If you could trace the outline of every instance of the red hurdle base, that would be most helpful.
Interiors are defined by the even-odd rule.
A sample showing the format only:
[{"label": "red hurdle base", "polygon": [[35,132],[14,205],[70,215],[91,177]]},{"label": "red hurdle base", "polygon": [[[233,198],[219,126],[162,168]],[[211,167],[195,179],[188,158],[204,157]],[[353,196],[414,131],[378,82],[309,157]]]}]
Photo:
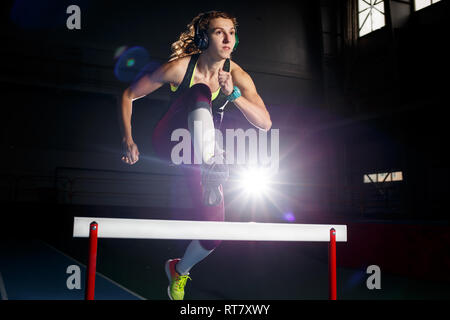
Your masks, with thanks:
[{"label": "red hurdle base", "polygon": [[330,231],[329,255],[329,300],[336,300],[337,298],[337,293],[336,260],[336,232],[334,228],[333,227]]},{"label": "red hurdle base", "polygon": [[86,281],[85,300],[94,300],[95,292],[95,277],[96,271],[97,249],[98,225],[95,221],[90,224],[89,241],[89,250],[88,263]]}]

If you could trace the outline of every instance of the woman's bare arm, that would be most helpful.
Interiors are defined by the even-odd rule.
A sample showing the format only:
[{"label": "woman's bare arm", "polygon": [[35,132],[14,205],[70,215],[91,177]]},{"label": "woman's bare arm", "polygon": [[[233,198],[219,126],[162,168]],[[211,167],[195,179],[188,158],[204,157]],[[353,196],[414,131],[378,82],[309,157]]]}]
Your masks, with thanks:
[{"label": "woman's bare arm", "polygon": [[182,63],[181,59],[176,60],[165,63],[152,73],[145,73],[140,78],[124,91],[121,98],[120,112],[120,121],[122,132],[122,141],[127,152],[122,158],[123,161],[129,164],[133,164],[138,160],[139,152],[132,138],[132,128],[131,124],[133,101],[141,98],[155,91],[166,83],[179,83],[180,74],[182,77]]},{"label": "woman's bare arm", "polygon": [[150,74],[145,74],[124,91],[121,98],[121,122],[123,130],[123,140],[128,140],[132,141],[131,123],[132,109],[132,102],[145,96],[155,91],[168,82],[177,82],[177,71],[179,62],[173,61],[164,64],[152,73]]},{"label": "woman's bare arm", "polygon": [[262,130],[269,131],[272,125],[270,115],[262,99],[257,92],[256,88],[253,81],[248,73],[243,70],[238,66],[232,73],[233,75],[232,80],[235,85],[240,88],[242,96],[233,101],[233,102],[251,124]]}]

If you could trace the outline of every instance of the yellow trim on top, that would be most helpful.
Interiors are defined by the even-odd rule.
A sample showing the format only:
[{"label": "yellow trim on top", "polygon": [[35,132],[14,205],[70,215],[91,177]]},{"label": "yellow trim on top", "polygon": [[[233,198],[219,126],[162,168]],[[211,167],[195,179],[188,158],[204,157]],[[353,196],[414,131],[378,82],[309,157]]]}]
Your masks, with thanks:
[{"label": "yellow trim on top", "polygon": [[197,65],[198,61],[199,60],[197,60],[195,65],[193,71],[190,82],[189,87],[190,89],[194,84],[194,78]]},{"label": "yellow trim on top", "polygon": [[[194,69],[191,78],[189,88],[193,86],[194,84],[194,76],[197,65],[197,61],[194,67]],[[215,91],[217,92],[212,93],[212,101],[217,97],[220,91],[220,86],[219,89]],[[178,86],[174,86],[171,82],[170,87],[172,92],[176,92],[178,88]]]},{"label": "yellow trim on top", "polygon": [[218,95],[220,91],[220,86],[218,90],[217,90],[213,93],[212,94],[211,101],[215,100]]}]

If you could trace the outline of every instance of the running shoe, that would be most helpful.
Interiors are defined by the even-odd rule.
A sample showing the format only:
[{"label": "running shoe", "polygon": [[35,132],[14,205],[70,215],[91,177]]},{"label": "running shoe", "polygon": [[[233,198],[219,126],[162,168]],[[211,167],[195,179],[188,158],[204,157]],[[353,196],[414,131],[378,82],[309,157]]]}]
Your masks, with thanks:
[{"label": "running shoe", "polygon": [[165,269],[169,282],[168,291],[168,295],[171,300],[183,300],[185,292],[184,293],[184,288],[188,279],[193,280],[189,276],[189,274],[185,275],[181,275],[176,271],[175,266],[181,259],[169,259],[165,265]]}]

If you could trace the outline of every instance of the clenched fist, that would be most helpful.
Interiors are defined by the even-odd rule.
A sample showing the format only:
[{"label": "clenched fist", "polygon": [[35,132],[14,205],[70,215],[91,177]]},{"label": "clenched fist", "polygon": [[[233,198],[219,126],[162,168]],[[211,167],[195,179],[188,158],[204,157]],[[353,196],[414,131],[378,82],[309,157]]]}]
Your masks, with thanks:
[{"label": "clenched fist", "polygon": [[139,156],[140,154],[137,145],[133,142],[135,141],[123,141],[123,154],[121,160],[126,163],[132,165],[138,161],[139,160]]},{"label": "clenched fist", "polygon": [[[228,96],[232,93],[234,88],[232,79],[231,72],[227,72],[223,70],[224,68],[223,69],[219,69],[218,79],[222,92],[227,96]],[[227,63],[228,64],[228,68],[227,68],[229,71],[229,66],[230,62],[227,58],[224,64],[224,67]]]}]

